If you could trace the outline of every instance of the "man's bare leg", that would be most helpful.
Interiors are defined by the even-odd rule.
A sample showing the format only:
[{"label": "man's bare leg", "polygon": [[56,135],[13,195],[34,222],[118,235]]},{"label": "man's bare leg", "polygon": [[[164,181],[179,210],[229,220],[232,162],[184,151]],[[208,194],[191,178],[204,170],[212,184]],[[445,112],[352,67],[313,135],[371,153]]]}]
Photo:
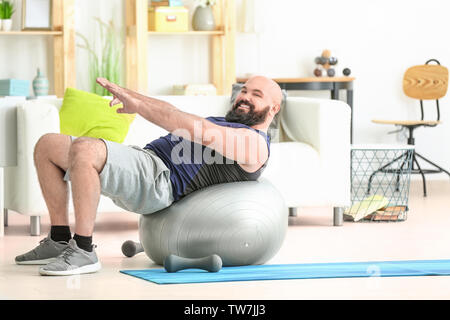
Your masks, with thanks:
[{"label": "man's bare leg", "polygon": [[[106,145],[99,139],[81,137],[72,142],[70,137],[57,134],[47,134],[38,141],[35,150],[35,162],[42,191],[50,212],[52,228],[50,236],[40,243],[38,247],[22,255],[16,257],[16,264],[46,264],[38,270],[41,275],[67,275],[96,272],[101,269],[101,265],[91,244],[97,208],[100,195],[100,182],[99,175],[106,161],[107,154]],[[75,234],[72,240],[68,220],[68,187],[63,178],[67,169],[70,175],[75,213]],[[69,240],[59,240],[54,237],[57,227]]]},{"label": "man's bare leg", "polygon": [[91,236],[93,232],[96,213],[100,196],[100,184],[99,175],[106,161],[107,150],[103,140],[85,137],[81,137],[71,142],[71,137],[61,134],[45,134],[36,145],[34,155],[38,177],[43,195],[49,211],[52,226],[69,225],[68,210],[69,195],[67,182],[63,179],[65,172],[69,169],[76,223],[75,233],[82,236]]},{"label": "man's bare leg", "polygon": [[69,241],[68,247],[63,254],[57,256],[55,261],[44,266],[39,269],[40,275],[62,276],[96,272],[101,269],[101,264],[92,245],[92,235],[94,228],[96,213],[101,191],[99,174],[102,170],[106,162],[107,154],[106,146],[102,140],[84,137],[79,137],[72,144],[69,151],[69,170],[75,214],[75,234],[72,240]]},{"label": "man's bare leg", "polygon": [[15,260],[17,264],[23,264],[28,265],[32,264],[43,265],[53,262],[68,246],[68,242],[71,238],[68,215],[68,205],[69,195],[67,182],[63,179],[65,172],[68,168],[69,164],[68,158],[71,145],[71,140],[69,136],[58,134],[46,134],[40,138],[35,147],[34,152],[34,160],[41,189],[49,211],[52,226],[49,237],[40,242],[38,246],[30,251],[16,257]]},{"label": "man's bare leg", "polygon": [[48,208],[52,226],[69,226],[68,209],[69,195],[67,182],[62,179],[69,166],[69,152],[72,143],[69,135],[56,134],[47,134],[41,137],[35,146],[34,155],[34,160],[40,185],[44,199]]},{"label": "man's bare leg", "polygon": [[99,175],[105,165],[107,156],[107,151],[105,143],[99,139],[84,137],[80,137],[73,142],[69,154],[69,168],[76,222],[75,227],[75,234],[87,237],[92,236],[94,229],[95,219],[101,191],[100,186],[100,180]]}]

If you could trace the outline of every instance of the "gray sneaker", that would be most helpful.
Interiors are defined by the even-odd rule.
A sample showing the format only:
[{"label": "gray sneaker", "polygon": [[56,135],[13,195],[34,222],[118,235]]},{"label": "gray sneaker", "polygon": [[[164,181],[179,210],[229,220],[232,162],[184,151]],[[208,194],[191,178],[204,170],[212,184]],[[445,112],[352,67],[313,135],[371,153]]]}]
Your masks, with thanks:
[{"label": "gray sneaker", "polygon": [[75,240],[71,239],[69,242],[68,247],[59,255],[55,261],[50,263],[45,266],[39,268],[39,272],[41,275],[60,276],[80,274],[97,272],[101,269],[101,265],[93,248],[92,252],[86,251],[78,247]]},{"label": "gray sneaker", "polygon": [[17,256],[15,259],[16,264],[23,265],[45,265],[56,260],[56,257],[60,255],[68,246],[68,242],[57,242],[52,240],[49,234],[47,237],[40,241],[38,246],[34,249],[22,255]]}]

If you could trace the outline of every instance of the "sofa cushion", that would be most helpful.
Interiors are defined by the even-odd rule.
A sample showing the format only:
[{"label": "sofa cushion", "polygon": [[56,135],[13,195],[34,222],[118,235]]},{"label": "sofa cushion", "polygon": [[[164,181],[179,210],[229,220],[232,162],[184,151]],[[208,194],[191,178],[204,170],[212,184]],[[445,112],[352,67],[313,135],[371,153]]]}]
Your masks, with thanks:
[{"label": "sofa cushion", "polygon": [[111,107],[109,105],[110,100],[101,97],[95,94],[71,88],[68,88],[65,93],[62,105],[59,113],[60,117],[60,129],[61,133],[78,137],[84,136],[86,137],[101,138],[115,142],[122,143],[127,135],[129,128],[135,117],[135,114],[119,114],[115,111],[122,106],[121,104]]},{"label": "sofa cushion", "polygon": [[266,169],[262,172],[262,177],[268,179],[283,195],[288,206],[292,207],[296,207],[306,203],[311,204],[319,203],[318,199],[322,197],[324,188],[321,175],[321,160],[319,154],[314,148],[307,144],[299,142],[279,142],[271,145],[271,152]]},{"label": "sofa cushion", "polygon": [[[268,134],[271,138],[271,142],[278,142],[279,140],[280,118],[281,113],[283,109],[284,109],[286,104],[287,94],[286,90],[282,90],[282,92],[283,98],[281,103],[280,110],[275,116],[273,120],[268,129]],[[232,107],[234,104],[236,99],[244,84],[242,83],[236,83],[232,85],[232,92],[230,102]]]}]

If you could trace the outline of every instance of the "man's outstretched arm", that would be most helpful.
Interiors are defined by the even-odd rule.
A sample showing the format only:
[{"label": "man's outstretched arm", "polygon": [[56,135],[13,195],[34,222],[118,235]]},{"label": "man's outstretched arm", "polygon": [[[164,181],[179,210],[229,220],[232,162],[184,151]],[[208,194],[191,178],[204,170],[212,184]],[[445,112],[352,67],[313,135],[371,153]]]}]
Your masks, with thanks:
[{"label": "man's outstretched arm", "polygon": [[123,88],[102,78],[98,78],[97,82],[113,94],[114,98],[110,104],[111,106],[122,103],[123,107],[117,110],[118,113],[136,113],[158,126],[176,135],[194,142],[210,147],[228,158],[236,161],[243,166],[247,165],[246,169],[253,171],[258,168],[266,161],[268,154],[267,145],[262,136],[255,132],[247,129],[238,129],[219,126],[201,117],[181,111],[174,106],[167,102],[142,95],[129,89]]},{"label": "man's outstretched arm", "polygon": [[114,97],[110,104],[111,106],[122,103],[123,107],[117,110],[118,113],[136,113],[156,125],[161,127],[170,132],[173,132],[177,129],[184,129],[192,136],[188,137],[182,137],[191,139],[195,138],[193,130],[195,121],[202,123],[205,119],[192,114],[183,112],[167,102],[142,95],[129,89],[123,88],[102,78],[98,78],[96,82],[112,93]]}]

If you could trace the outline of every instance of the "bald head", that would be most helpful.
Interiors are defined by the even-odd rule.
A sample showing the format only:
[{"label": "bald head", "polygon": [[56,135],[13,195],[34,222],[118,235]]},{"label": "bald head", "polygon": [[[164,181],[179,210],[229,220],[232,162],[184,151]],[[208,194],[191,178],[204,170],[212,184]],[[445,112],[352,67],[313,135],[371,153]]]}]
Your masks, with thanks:
[{"label": "bald head", "polygon": [[263,76],[255,75],[257,76],[253,76],[247,80],[246,85],[251,83],[252,84],[257,87],[261,88],[261,89],[264,93],[266,95],[271,99],[273,104],[280,106],[282,101],[282,92],[280,86],[273,80],[264,76]]},{"label": "bald head", "polygon": [[235,103],[232,108],[225,117],[228,122],[237,122],[262,130],[267,130],[276,114],[280,111],[282,99],[282,92],[280,86],[273,80],[263,76],[253,76],[246,81],[236,98]]}]

